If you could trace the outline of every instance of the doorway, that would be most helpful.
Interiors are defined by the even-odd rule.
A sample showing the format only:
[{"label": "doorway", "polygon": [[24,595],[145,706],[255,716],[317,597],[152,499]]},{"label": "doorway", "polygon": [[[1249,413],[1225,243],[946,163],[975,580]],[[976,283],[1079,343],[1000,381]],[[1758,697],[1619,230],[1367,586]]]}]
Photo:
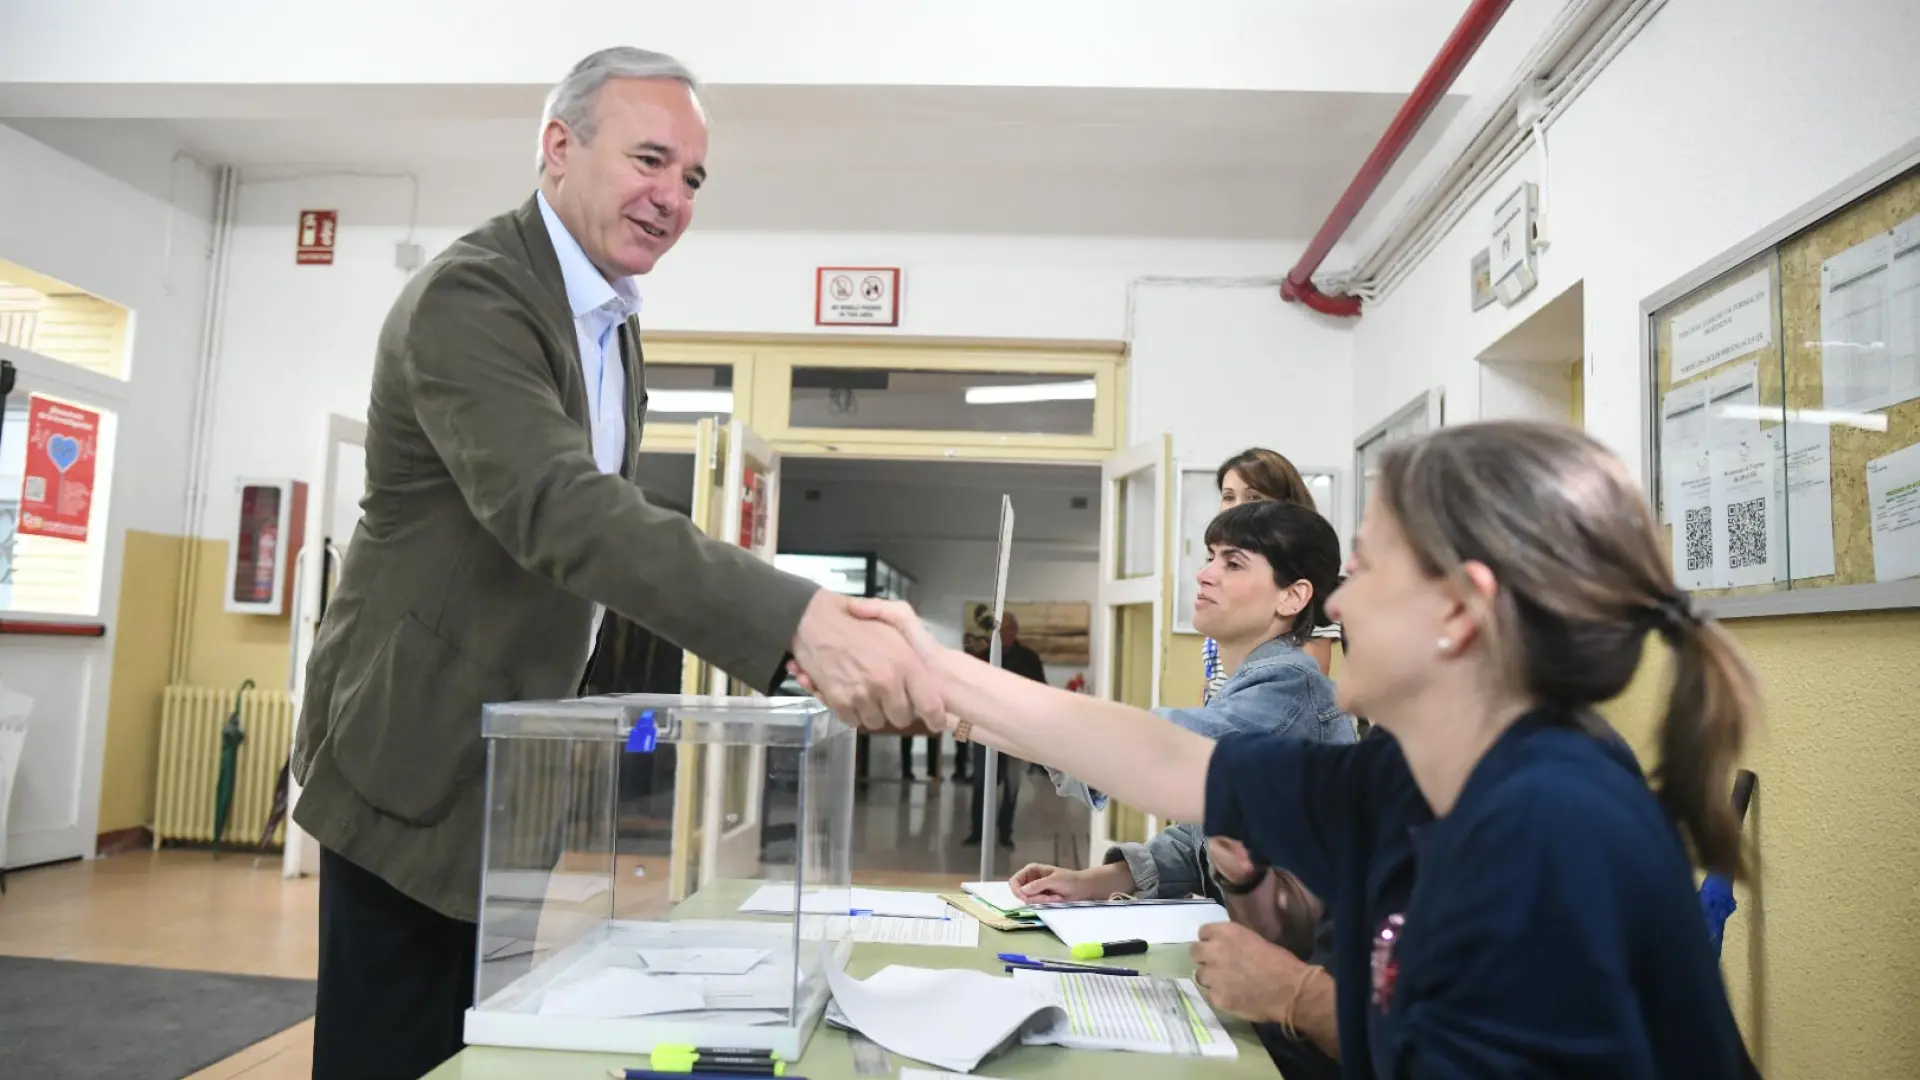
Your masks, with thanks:
[{"label": "doorway", "polygon": [[[1086,688],[1093,681],[1088,637],[1098,598],[1101,478],[1098,466],[792,456],[785,459],[780,512],[782,566],[850,595],[874,594],[865,567],[873,567],[907,598],[943,645],[965,647],[970,636],[984,643],[978,608],[992,599],[1001,497],[1010,497],[1016,518],[1007,592],[1008,610],[1020,624],[1018,640],[1038,653],[1050,686]],[[968,760],[964,779],[956,779],[958,745],[949,737],[874,735],[865,736],[864,775],[856,794],[853,863],[857,880],[881,885],[929,876],[972,878],[980,869],[981,847],[972,842],[977,761]],[[1010,847],[989,835],[979,841],[995,845],[995,866],[1004,874],[1032,861],[1077,865],[1085,861],[1088,809],[1059,797],[1043,771],[1001,763],[1014,791]]]}]

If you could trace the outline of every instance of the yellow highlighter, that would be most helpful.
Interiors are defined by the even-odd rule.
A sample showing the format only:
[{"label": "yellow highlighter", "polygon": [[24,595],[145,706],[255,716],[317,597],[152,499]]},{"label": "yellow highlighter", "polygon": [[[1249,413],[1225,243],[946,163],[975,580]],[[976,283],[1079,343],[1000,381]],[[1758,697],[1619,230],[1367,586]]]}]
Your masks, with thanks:
[{"label": "yellow highlighter", "polygon": [[1138,939],[1130,939],[1121,941],[1105,943],[1084,943],[1073,946],[1070,952],[1074,959],[1084,961],[1119,956],[1141,954],[1148,951],[1149,946],[1146,941]]}]

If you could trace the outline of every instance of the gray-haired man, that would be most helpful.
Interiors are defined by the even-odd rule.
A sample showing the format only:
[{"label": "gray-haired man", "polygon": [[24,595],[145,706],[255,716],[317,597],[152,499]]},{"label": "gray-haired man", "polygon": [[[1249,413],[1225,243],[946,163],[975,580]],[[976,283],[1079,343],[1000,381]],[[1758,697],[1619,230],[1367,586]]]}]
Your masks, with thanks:
[{"label": "gray-haired man", "polygon": [[432,260],[401,291],[380,334],[368,419],[364,510],[311,658],[294,763],[305,789],[293,815],[322,845],[319,982],[314,1049],[315,1080],[413,1080],[460,1049],[463,1012],[473,1001],[483,793],[479,709],[487,701],[568,696],[581,685],[605,611],[640,623],[754,686],[775,686],[790,654],[841,716],[871,725],[944,715],[931,679],[900,637],[882,623],[853,618],[844,600],[699,534],[684,517],[649,505],[634,482],[646,400],[635,277],[649,272],[687,227],[706,172],[707,130],[693,78],[669,56],[614,48],[585,58],[550,95],[540,134],[538,193],[518,210],[489,221]]}]

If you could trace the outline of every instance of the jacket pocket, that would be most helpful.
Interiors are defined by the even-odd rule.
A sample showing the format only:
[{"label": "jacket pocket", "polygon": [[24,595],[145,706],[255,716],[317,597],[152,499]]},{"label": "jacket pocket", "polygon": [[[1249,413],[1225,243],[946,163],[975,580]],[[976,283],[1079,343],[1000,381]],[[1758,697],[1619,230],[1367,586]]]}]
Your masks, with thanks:
[{"label": "jacket pocket", "polygon": [[343,776],[372,807],[412,825],[429,828],[445,819],[468,786],[479,781],[484,761],[479,716],[484,703],[511,699],[511,680],[481,669],[416,617],[408,613],[376,653],[362,679],[339,703],[333,726],[332,753]]}]

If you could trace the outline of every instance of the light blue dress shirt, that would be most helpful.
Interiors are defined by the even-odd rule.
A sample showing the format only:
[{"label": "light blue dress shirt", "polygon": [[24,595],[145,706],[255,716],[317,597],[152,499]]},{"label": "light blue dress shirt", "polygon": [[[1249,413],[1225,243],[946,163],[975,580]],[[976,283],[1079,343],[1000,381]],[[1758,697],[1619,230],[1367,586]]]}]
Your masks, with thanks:
[{"label": "light blue dress shirt", "polygon": [[[625,413],[626,403],[625,373],[620,353],[619,326],[640,310],[641,298],[632,276],[611,282],[595,267],[541,192],[536,194],[539,207],[557,256],[576,329],[579,356],[589,401],[592,454],[602,473],[618,474],[623,466],[626,449]],[[588,640],[589,653],[597,639],[605,608],[596,603]]]},{"label": "light blue dress shirt", "polygon": [[588,395],[594,459],[603,473],[618,474],[624,462],[626,385],[619,343],[619,326],[640,310],[641,300],[634,277],[609,282],[591,262],[578,242],[568,231],[542,192],[537,197],[542,216],[558,258],[576,330],[579,355]]}]

